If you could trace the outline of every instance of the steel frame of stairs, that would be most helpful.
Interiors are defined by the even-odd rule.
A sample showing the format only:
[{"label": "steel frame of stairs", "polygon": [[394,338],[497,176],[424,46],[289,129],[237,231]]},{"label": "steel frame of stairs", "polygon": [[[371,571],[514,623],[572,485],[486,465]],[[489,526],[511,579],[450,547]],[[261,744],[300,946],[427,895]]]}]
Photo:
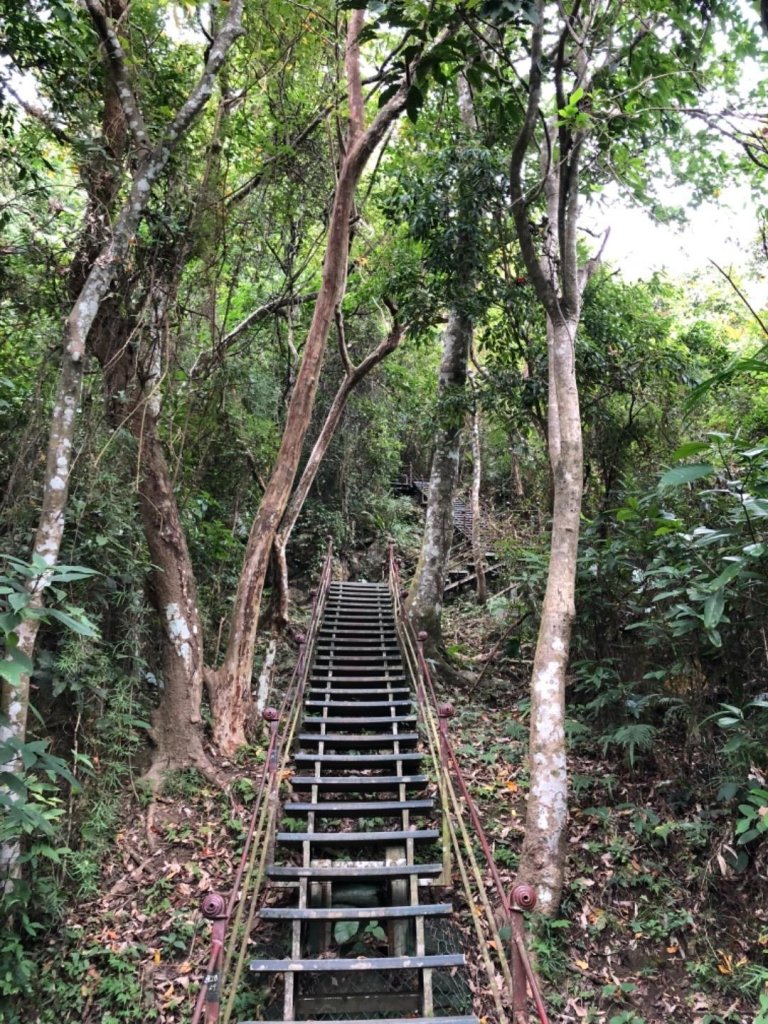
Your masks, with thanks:
[{"label": "steel frame of stairs", "polygon": [[[289,928],[291,953],[288,960],[254,959],[249,968],[257,975],[280,973],[284,976],[283,1021],[351,1020],[351,1024],[387,1019],[396,1024],[478,1024],[474,1016],[434,1017],[433,971],[463,966],[462,952],[428,954],[424,922],[451,914],[451,904],[420,901],[431,881],[442,875],[443,864],[423,856],[440,834],[437,828],[423,826],[421,817],[434,818],[434,799],[423,795],[428,778],[420,772],[421,760],[412,687],[398,643],[391,592],[386,584],[331,582],[313,651],[291,784],[296,800],[285,803],[284,814],[306,822],[302,831],[277,831],[275,861],[266,871],[274,886],[284,886],[291,897],[291,905],[263,907],[260,918]],[[387,939],[376,948],[364,947],[364,955],[345,955],[333,938],[333,925],[340,920],[362,929],[374,922]],[[319,980],[331,974],[335,982],[331,995]],[[368,973],[370,984],[360,987],[361,971]],[[400,992],[392,981],[405,981]]]}]

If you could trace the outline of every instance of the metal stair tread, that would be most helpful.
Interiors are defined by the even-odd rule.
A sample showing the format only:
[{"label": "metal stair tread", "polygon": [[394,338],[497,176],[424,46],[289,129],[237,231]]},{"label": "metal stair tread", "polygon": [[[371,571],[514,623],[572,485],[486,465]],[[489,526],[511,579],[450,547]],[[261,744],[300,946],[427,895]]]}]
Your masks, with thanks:
[{"label": "metal stair tread", "polygon": [[423,917],[448,916],[454,908],[449,903],[370,907],[325,907],[309,908],[287,907],[263,907],[259,916],[265,920],[343,921],[361,921]]},{"label": "metal stair tread", "polygon": [[362,875],[366,878],[403,878],[413,875],[441,875],[444,865],[437,863],[420,864],[384,865],[377,867],[366,866],[362,868],[352,865],[304,866],[288,865],[284,866],[272,865],[266,868],[267,876],[274,879],[300,879],[304,878],[316,880],[357,879]]},{"label": "metal stair tread", "polygon": [[385,682],[406,682],[406,677],[403,672],[388,674],[380,672],[377,674],[362,676],[339,676],[336,670],[330,671],[323,675],[317,675],[314,671],[310,677],[310,684],[318,682],[329,682],[349,683],[358,682],[362,683]]},{"label": "metal stair tread", "polygon": [[334,764],[346,763],[359,766],[382,764],[397,761],[408,761],[412,762],[422,760],[424,756],[421,752],[394,752],[381,754],[367,754],[350,752],[346,754],[318,754],[310,752],[300,752],[294,755],[294,761],[303,763],[310,762]]},{"label": "metal stair tread", "polygon": [[405,830],[358,832],[278,832],[276,837],[277,842],[286,844],[307,842],[314,843],[331,844],[344,843],[358,845],[363,845],[367,843],[395,843],[410,839],[422,841],[439,839],[441,832],[436,829],[409,829]]},{"label": "metal stair tread", "polygon": [[380,744],[384,745],[394,742],[405,742],[412,743],[418,741],[420,735],[414,732],[360,733],[318,733],[300,732],[297,739],[301,742],[317,743],[324,742],[334,744],[375,746]]},{"label": "metal stair tread", "polygon": [[[403,708],[413,703],[412,699],[399,697],[395,700],[304,700],[304,708]],[[368,690],[370,694],[390,693],[390,690]],[[337,690],[321,690],[320,693],[325,693],[330,696],[341,691]],[[366,690],[352,690],[351,693],[364,693]]]},{"label": "metal stair tread", "polygon": [[422,799],[399,801],[340,801],[306,802],[289,802],[284,805],[286,813],[290,812],[291,816],[296,813],[316,813],[321,817],[365,815],[389,811],[416,810],[430,810],[434,808],[434,799]]},{"label": "metal stair tread", "polygon": [[[413,1017],[403,1018],[367,1018],[355,1020],[345,1020],[345,1024],[384,1024],[384,1020],[388,1024],[479,1024],[479,1019],[475,1016],[468,1016]],[[325,1024],[318,1020],[307,1019],[300,1022],[296,1021],[285,1022],[285,1024]],[[243,1021],[238,1024],[263,1024],[263,1022],[249,1021]]]},{"label": "metal stair tread", "polygon": [[438,954],[432,955],[393,957],[314,959],[254,960],[249,963],[250,970],[256,972],[335,972],[369,970],[406,970],[444,967],[465,966],[465,958],[463,954]]},{"label": "metal stair tread", "polygon": [[428,780],[427,776],[422,774],[402,775],[330,776],[295,776],[290,779],[291,786],[295,789],[309,788],[316,785],[322,788],[351,787],[367,788],[376,787],[384,790],[402,785],[411,786],[425,786]]},{"label": "metal stair tread", "polygon": [[[305,702],[305,707],[378,707],[403,706],[412,704],[412,698],[401,698],[376,701],[351,701],[327,700],[321,701],[313,698]],[[389,696],[396,693],[411,693],[407,687],[395,687],[391,689],[371,688],[353,688],[347,689],[341,688],[321,689],[314,686],[310,692],[325,694],[327,698],[336,695],[346,696],[359,695],[369,696],[384,695]]]},{"label": "metal stair tread", "polygon": [[313,725],[359,725],[363,726],[370,725],[383,725],[393,723],[399,724],[409,722],[415,722],[418,717],[414,714],[395,716],[333,716],[329,717],[305,716],[302,720],[302,726]]}]

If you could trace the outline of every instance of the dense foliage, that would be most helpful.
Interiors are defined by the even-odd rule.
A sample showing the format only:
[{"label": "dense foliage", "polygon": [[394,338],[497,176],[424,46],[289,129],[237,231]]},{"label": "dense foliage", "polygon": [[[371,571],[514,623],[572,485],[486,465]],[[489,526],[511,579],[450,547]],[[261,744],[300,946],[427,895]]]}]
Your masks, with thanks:
[{"label": "dense foliage", "polygon": [[[307,456],[347,368],[372,350],[399,316],[406,339],[352,394],[293,533],[287,560],[300,609],[329,533],[339,552],[340,572],[369,577],[382,571],[385,537],[394,536],[408,566],[415,562],[423,520],[415,502],[392,494],[397,477],[428,475],[435,424],[478,408],[482,433],[483,504],[495,530],[493,599],[483,613],[465,595],[451,613],[455,629],[478,637],[447,646],[458,667],[477,674],[489,650],[496,660],[464,715],[471,730],[485,702],[508,712],[511,739],[525,717],[525,682],[546,578],[552,487],[547,451],[548,358],[545,322],[522,258],[509,201],[510,147],[524,110],[518,78],[536,5],[503,1],[292,4],[271,0],[246,5],[245,34],[219,74],[210,102],[173,151],[93,326],[77,408],[66,530],[57,568],[30,556],[46,477],[46,440],[55,402],[62,325],[131,188],[142,146],[122,116],[92,7],[117,24],[127,71],[150,138],[160,138],[202,71],[222,13],[206,3],[34,1],[0,3],[0,521],[0,673],[12,698],[20,677],[32,675],[28,735],[0,741],[0,845],[20,842],[20,875],[0,893],[0,918],[14,925],[0,937],[0,1015],[11,1021],[54,1021],[60,987],[69,1019],[145,1020],[137,964],[154,958],[148,945],[100,946],[70,926],[73,904],[100,898],[126,822],[151,800],[141,781],[152,760],[152,713],[163,699],[167,631],[156,607],[156,578],[140,484],[149,411],[190,561],[208,666],[220,664],[251,525],[270,481],[322,278],[337,177],[346,147],[345,26],[353,8],[368,7],[362,75],[371,119],[407,79],[405,115],[375,152],[354,200],[346,290],[325,357],[303,456]],[[568,707],[571,751],[581,766],[592,749],[602,753],[583,789],[599,790],[605,766],[636,795],[657,780],[674,793],[679,819],[653,820],[634,805],[627,810],[660,864],[642,884],[643,900],[658,882],[666,852],[697,858],[695,885],[707,889],[714,857],[719,881],[748,886],[763,876],[768,838],[768,389],[765,322],[721,276],[629,282],[607,264],[587,284],[575,352],[584,437],[584,503]],[[715,195],[727,179],[764,188],[765,132],[747,111],[764,108],[765,83],[740,96],[739,69],[758,52],[756,29],[738,4],[664,5],[597,5],[585,55],[597,69],[588,93],[560,80],[547,102],[561,137],[585,133],[582,202],[613,182],[660,218],[675,219],[662,185],[682,181],[696,202]],[[474,386],[448,409],[435,398],[440,334],[450,307],[474,320]],[[185,962],[198,927],[169,904],[158,882],[146,912],[178,939],[162,952]],[[768,970],[751,931],[747,959],[754,968],[743,1005],[768,1021]],[[456,80],[465,73],[477,123],[468,140],[458,112]],[[17,652],[17,627],[33,617],[41,628],[33,663]],[[538,239],[548,230],[531,164],[531,230]],[[701,955],[696,983],[716,989],[729,976]],[[272,626],[273,575],[261,611],[262,640]],[[460,487],[469,488],[472,456],[468,439],[461,452]],[[51,963],[58,933],[71,956],[64,970]],[[226,802],[209,791],[206,814],[229,816]],[[50,588],[43,608],[30,600],[39,579]],[[177,774],[170,795],[192,801]],[[654,937],[661,943],[685,926],[678,921]],[[702,1023],[746,1019],[710,1014]],[[197,711],[210,726],[210,700]]]}]

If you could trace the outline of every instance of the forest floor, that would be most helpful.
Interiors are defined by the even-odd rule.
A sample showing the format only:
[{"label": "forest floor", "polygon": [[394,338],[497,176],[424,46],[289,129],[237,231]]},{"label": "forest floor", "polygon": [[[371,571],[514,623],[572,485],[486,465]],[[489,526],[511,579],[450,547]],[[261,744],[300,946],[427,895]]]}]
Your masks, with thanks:
[{"label": "forest floor", "polygon": [[[607,1024],[749,1024],[764,1020],[758,1008],[768,984],[768,894],[764,863],[756,858],[738,875],[729,868],[732,834],[726,811],[712,812],[697,798],[697,754],[664,741],[632,767],[613,753],[608,757],[592,733],[571,722],[571,811],[566,892],[557,918],[538,925],[532,939],[551,1023],[600,1022]],[[63,913],[60,926],[43,940],[35,999],[7,1021],[97,1024],[179,1024],[188,1021],[209,949],[209,926],[199,911],[201,896],[209,890],[229,891],[265,747],[258,742],[236,763],[222,765],[231,784],[228,793],[219,792],[193,771],[171,776],[148,818],[147,802],[134,789],[124,801],[113,840],[101,863],[101,892]],[[526,651],[512,641],[493,651],[503,632],[497,616],[479,611],[469,600],[448,607],[445,637],[455,662],[468,673],[468,686],[441,693],[456,706],[450,732],[493,845],[495,858],[511,886],[523,832],[526,789]],[[463,921],[471,972],[477,967],[466,909]],[[286,643],[279,678],[286,678],[292,653]],[[472,684],[490,654],[494,664],[477,685]]]}]

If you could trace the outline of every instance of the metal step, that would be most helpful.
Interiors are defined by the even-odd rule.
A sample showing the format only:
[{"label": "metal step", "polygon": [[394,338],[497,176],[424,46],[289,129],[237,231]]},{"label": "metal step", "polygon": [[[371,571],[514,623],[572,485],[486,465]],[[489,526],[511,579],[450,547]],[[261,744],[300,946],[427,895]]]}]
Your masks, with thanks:
[{"label": "metal step", "polygon": [[402,844],[405,840],[410,839],[421,842],[437,840],[440,836],[440,831],[435,829],[411,829],[407,830],[358,832],[278,832],[276,838],[278,843],[293,844],[308,842],[324,845],[334,845],[342,843],[348,845],[358,845],[386,843],[391,845]]},{"label": "metal step", "polygon": [[345,921],[362,921],[424,917],[445,916],[453,912],[452,904],[426,904],[378,907],[348,908],[341,907],[323,908],[266,907],[261,910],[259,916],[266,920]]},{"label": "metal step", "polygon": [[316,754],[308,752],[300,752],[294,755],[294,762],[304,764],[310,763],[319,764],[348,765],[359,768],[376,767],[383,764],[391,764],[398,761],[407,762],[417,762],[422,760],[424,755],[418,752],[366,754],[350,752],[346,754]]},{"label": "metal step", "polygon": [[439,876],[443,870],[443,864],[427,863],[428,864],[367,866],[359,867],[355,865],[303,866],[269,866],[266,870],[267,876],[275,880],[290,880],[309,879],[318,881],[367,878],[382,879],[404,878],[412,876]]},{"label": "metal step", "polygon": [[407,677],[401,672],[388,675],[380,670],[372,670],[372,675],[340,675],[336,669],[325,675],[320,675],[313,669],[310,679],[310,688],[314,689],[314,683],[331,683],[348,684],[353,683],[396,682],[404,683]]},{"label": "metal step", "polygon": [[[397,1018],[386,1018],[386,1024],[479,1024],[479,1019],[475,1016],[454,1016],[442,1017],[419,1017]],[[353,1020],[345,1019],[345,1024],[372,1024],[371,1018]],[[292,1021],[286,1024],[326,1024],[318,1020],[305,1019],[300,1022]],[[245,1021],[239,1024],[263,1024],[263,1022]]]},{"label": "metal step", "polygon": [[374,775],[362,776],[358,775],[340,776],[295,776],[289,780],[293,789],[305,789],[314,786],[331,790],[336,789],[381,790],[396,789],[401,785],[424,788],[428,780],[426,775],[418,774],[414,775]]},{"label": "metal step", "polygon": [[[409,699],[400,698],[393,700],[380,700],[376,701],[354,700],[356,701],[310,699],[305,702],[305,707],[338,709],[379,708],[386,708],[390,707],[401,708],[412,705],[413,701]],[[312,692],[325,694],[329,697],[337,695],[347,696],[352,695],[356,696],[361,694],[365,696],[386,695],[393,693],[409,693],[406,687],[391,690],[371,689],[340,689],[318,690],[314,687]]]},{"label": "metal step", "polygon": [[[328,640],[318,641],[316,650],[324,654],[328,651],[333,651],[340,650],[344,651],[348,648],[355,651],[362,652],[372,652],[379,653],[383,650],[391,651],[398,651],[399,647],[394,639],[388,640],[379,644],[357,644],[353,638],[341,640]],[[370,636],[365,639],[372,639]]]},{"label": "metal step", "polygon": [[303,744],[316,744],[323,743],[331,747],[347,746],[367,749],[372,748],[386,747],[390,744],[397,742],[403,743],[411,746],[419,741],[419,733],[383,733],[359,734],[329,733],[325,734],[302,732],[298,734],[298,741]]},{"label": "metal step", "polygon": [[417,721],[417,715],[383,716],[372,717],[368,716],[354,716],[348,717],[335,715],[322,717],[306,716],[302,719],[302,727],[311,725],[326,726],[330,724],[334,726],[341,725],[357,725],[361,726],[412,723]]},{"label": "metal step", "polygon": [[[309,692],[313,694],[322,694],[329,698],[352,696],[375,696],[392,698],[396,694],[411,694],[410,689],[406,686],[397,686],[390,688],[375,687],[371,688],[360,687],[348,688],[340,688],[332,686],[324,688],[313,686]],[[400,707],[412,704],[412,699],[401,696],[395,699],[372,701],[354,701],[332,700],[320,701],[313,697],[305,702],[305,707],[325,706],[346,707],[386,707],[395,706]]]},{"label": "metal step", "polygon": [[328,625],[320,628],[317,635],[318,639],[347,639],[352,640],[359,638],[369,639],[375,635],[387,640],[395,641],[397,634],[394,625],[380,626],[375,630],[369,627],[362,626],[357,628],[341,627]]},{"label": "metal step", "polygon": [[381,816],[388,812],[397,812],[406,810],[415,811],[428,811],[434,809],[434,801],[430,799],[394,801],[355,801],[333,802],[287,802],[284,806],[285,813],[292,817],[298,813],[310,813],[315,812],[320,817],[352,817],[357,815],[368,816]]},{"label": "metal step", "polygon": [[250,970],[256,972],[337,972],[371,970],[403,970],[465,966],[465,958],[463,954],[432,955],[396,957],[363,957],[351,959],[341,959],[253,960],[250,964]]}]

